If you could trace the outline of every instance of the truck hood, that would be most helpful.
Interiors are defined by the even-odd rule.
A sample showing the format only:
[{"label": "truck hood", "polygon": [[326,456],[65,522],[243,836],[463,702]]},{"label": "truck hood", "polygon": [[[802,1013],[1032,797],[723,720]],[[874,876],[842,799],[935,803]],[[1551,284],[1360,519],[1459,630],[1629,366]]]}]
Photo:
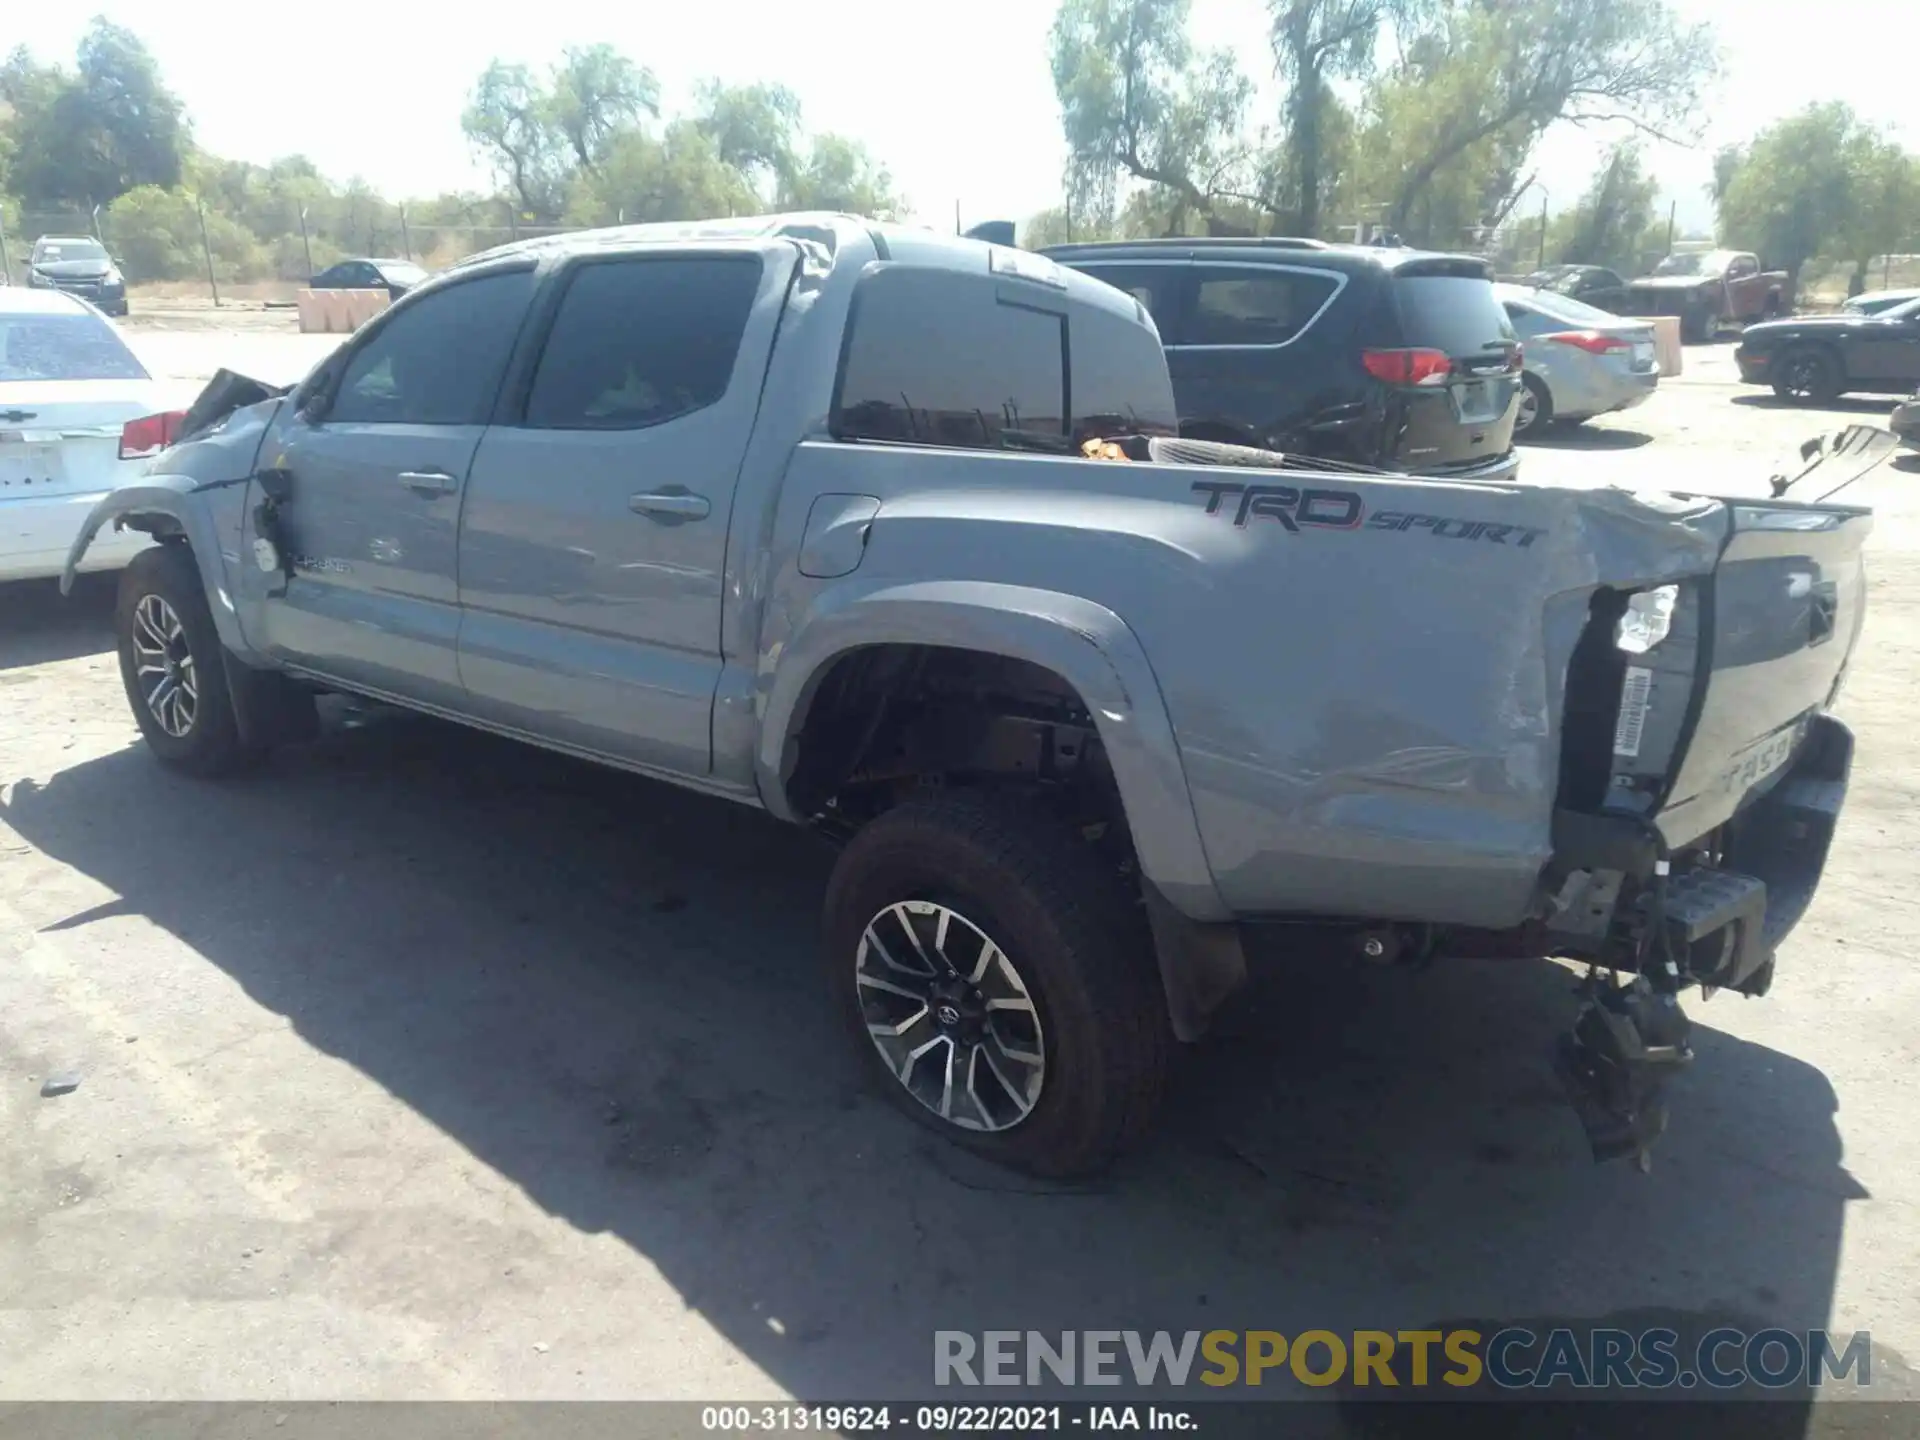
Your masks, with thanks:
[{"label": "truck hood", "polygon": [[1677,291],[1711,287],[1722,283],[1721,277],[1705,276],[1647,276],[1628,281],[1628,288],[1634,290]]}]

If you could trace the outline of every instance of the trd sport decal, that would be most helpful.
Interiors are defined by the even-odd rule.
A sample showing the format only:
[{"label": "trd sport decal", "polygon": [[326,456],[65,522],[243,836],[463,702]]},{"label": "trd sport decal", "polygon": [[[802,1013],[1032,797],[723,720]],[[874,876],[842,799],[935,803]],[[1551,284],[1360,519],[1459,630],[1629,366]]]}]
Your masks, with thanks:
[{"label": "trd sport decal", "polygon": [[1243,484],[1237,482],[1195,481],[1192,492],[1206,497],[1206,514],[1223,515],[1228,501],[1234,501],[1233,524],[1244,528],[1254,516],[1274,519],[1293,534],[1304,528],[1350,530],[1422,531],[1439,538],[1482,541],[1528,548],[1544,529],[1460,518],[1384,510],[1368,515],[1362,496],[1345,490]]}]

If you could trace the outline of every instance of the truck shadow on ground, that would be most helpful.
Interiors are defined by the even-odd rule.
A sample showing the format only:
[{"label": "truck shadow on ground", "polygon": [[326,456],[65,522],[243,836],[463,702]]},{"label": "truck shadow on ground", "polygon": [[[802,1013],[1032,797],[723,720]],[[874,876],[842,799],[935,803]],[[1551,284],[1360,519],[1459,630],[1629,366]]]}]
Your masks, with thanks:
[{"label": "truck shadow on ground", "polygon": [[[800,1397],[927,1396],[936,1329],[1409,1329],[1443,1316],[1557,1316],[1570,1325],[1632,1310],[1806,1329],[1827,1323],[1847,1202],[1864,1194],[1842,1165],[1833,1090],[1813,1067],[1712,1028],[1718,1006],[1696,1011],[1698,1063],[1677,1087],[1672,1128],[1652,1174],[1593,1166],[1545,1059],[1573,1004],[1568,972],[1543,965],[1459,963],[1412,975],[1262,952],[1261,980],[1210,1041],[1186,1055],[1158,1138],[1098,1184],[1048,1186],[978,1164],[899,1116],[864,1086],[824,1008],[815,920],[831,857],[816,840],[745,810],[429,721],[376,715],[225,786],[170,776],[136,746],[15,787],[0,814],[25,840],[121,897],[49,928],[135,913],[183,939],[319,1052],[353,1066],[566,1223],[628,1244],[752,1362]],[[432,1210],[386,1224],[422,1232],[379,1263],[444,1269],[431,1287],[404,1288],[424,1320],[457,1326],[462,1296],[497,1285],[503,1263],[538,1277],[537,1237],[496,1231]],[[328,1237],[294,1235],[316,1262],[286,1283],[323,1289],[337,1273]],[[1367,1412],[1315,1406],[1324,1433],[1379,1434]],[[283,1163],[327,1174],[329,1156],[300,1148],[292,1115]]]},{"label": "truck shadow on ground", "polygon": [[0,671],[112,652],[115,647],[113,613],[119,575],[115,573],[79,575],[71,596],[61,597],[55,581],[39,580],[0,583]]}]

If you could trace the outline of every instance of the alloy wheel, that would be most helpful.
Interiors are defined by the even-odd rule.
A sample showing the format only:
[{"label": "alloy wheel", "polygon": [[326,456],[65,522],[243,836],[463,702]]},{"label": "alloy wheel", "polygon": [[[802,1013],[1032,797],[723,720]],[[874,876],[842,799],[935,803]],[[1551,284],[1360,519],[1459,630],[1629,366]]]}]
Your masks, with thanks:
[{"label": "alloy wheel", "polygon": [[1040,1098],[1046,1077],[1046,1046],[1039,1013],[1024,980],[1004,950],[980,927],[949,906],[914,899],[889,905],[873,916],[862,933],[855,958],[857,990],[864,1026],[892,1076],[920,1103],[942,1119],[965,1129],[990,1133],[1009,1129],[1026,1119]]},{"label": "alloy wheel", "polygon": [[1523,385],[1515,423],[1516,433],[1530,430],[1537,420],[1539,412],[1539,401],[1537,395],[1531,386]]},{"label": "alloy wheel", "polygon": [[168,601],[158,594],[149,594],[141,598],[133,614],[132,641],[138,685],[150,714],[166,734],[177,739],[190,734],[198,712],[199,689],[195,663],[181,619]]}]

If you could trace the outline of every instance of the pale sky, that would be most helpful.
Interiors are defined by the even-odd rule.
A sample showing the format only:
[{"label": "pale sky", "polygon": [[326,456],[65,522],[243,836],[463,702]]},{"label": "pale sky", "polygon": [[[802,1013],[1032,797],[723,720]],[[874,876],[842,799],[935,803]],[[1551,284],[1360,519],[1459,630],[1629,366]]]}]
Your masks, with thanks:
[{"label": "pale sky", "polygon": [[[450,6],[458,21],[434,19],[426,5],[263,5],[260,0],[97,0],[73,5],[8,4],[0,40],[67,63],[89,16],[100,11],[141,35],[189,109],[201,144],[217,154],[259,162],[301,151],[337,181],[359,174],[389,195],[421,195],[486,185],[457,121],[471,83],[493,57],[544,66],[568,45],[608,41],[661,77],[671,113],[707,75],[733,83],[780,81],[799,94],[808,126],[860,138],[890,170],[922,223],[949,224],[957,201],[966,221],[1025,217],[1057,200],[1063,151],[1045,47],[1053,0],[838,0],[830,5],[721,0],[611,4],[601,0],[539,0],[534,6]],[[1681,226],[1711,224],[1711,207],[1702,195],[1714,149],[1812,101],[1844,97],[1868,120],[1898,125],[1905,143],[1920,148],[1920,0],[1825,0],[1810,9],[1745,0],[1676,0],[1686,14],[1716,25],[1729,74],[1704,109],[1705,135],[1696,148],[1656,147],[1653,169],[1680,207]],[[1192,0],[1196,41],[1235,48],[1249,73],[1271,73],[1261,0]],[[1605,136],[1571,128],[1544,141],[1537,163],[1556,210],[1578,197]]]}]

